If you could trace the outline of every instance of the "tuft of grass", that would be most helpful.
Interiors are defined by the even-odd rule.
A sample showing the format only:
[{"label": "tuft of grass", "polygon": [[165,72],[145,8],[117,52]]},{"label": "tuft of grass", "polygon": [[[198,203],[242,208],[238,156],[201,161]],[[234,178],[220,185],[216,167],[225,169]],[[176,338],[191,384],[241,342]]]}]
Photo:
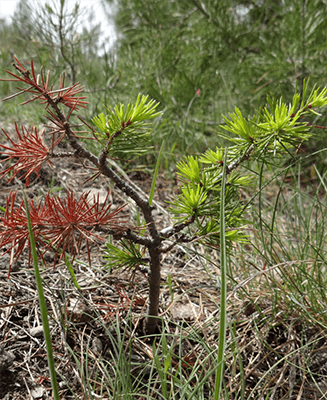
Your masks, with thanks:
[{"label": "tuft of grass", "polygon": [[[323,324],[327,323],[325,310],[326,298],[325,289],[327,282],[325,271],[327,263],[327,244],[325,239],[326,215],[326,192],[324,188],[324,180],[318,175],[313,181],[300,164],[295,168],[290,168],[282,175],[274,177],[265,193],[260,189],[257,209],[252,207],[252,219],[257,222],[254,227],[254,245],[262,266],[267,267],[278,263],[282,266],[273,270],[265,284],[276,295],[275,303],[289,306],[289,312],[293,312],[297,309],[300,314],[306,318],[320,320]],[[261,188],[264,183],[261,179]]]}]

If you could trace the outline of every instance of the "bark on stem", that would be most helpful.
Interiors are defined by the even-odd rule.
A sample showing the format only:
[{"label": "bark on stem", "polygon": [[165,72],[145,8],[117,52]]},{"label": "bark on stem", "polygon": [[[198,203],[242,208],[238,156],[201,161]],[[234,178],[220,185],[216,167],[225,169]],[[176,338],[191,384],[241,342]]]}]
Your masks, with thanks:
[{"label": "bark on stem", "polygon": [[148,315],[145,321],[145,330],[146,334],[152,334],[155,332],[158,322],[159,304],[160,288],[161,274],[160,255],[158,247],[154,246],[151,248],[149,248],[150,260],[149,286],[149,296]]}]

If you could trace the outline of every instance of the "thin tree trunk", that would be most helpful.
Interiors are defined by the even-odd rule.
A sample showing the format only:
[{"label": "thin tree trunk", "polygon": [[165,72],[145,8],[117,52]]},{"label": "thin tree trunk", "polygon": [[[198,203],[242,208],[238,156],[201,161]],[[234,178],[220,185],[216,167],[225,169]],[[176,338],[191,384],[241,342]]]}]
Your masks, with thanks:
[{"label": "thin tree trunk", "polygon": [[148,315],[145,322],[145,332],[148,334],[153,334],[155,331],[158,323],[159,303],[160,289],[161,271],[160,258],[160,254],[157,247],[152,247],[154,248],[149,249],[150,257],[150,263],[149,286],[149,298]]}]

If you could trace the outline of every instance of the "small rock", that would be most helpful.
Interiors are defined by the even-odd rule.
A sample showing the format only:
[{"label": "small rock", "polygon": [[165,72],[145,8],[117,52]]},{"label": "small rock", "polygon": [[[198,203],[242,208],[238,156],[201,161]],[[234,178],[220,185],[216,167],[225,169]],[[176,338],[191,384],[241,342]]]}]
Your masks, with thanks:
[{"label": "small rock", "polygon": [[9,369],[12,364],[15,358],[15,356],[13,352],[9,351],[5,351],[3,347],[1,345],[0,347],[0,373],[3,371]]},{"label": "small rock", "polygon": [[186,320],[190,321],[195,319],[199,317],[200,313],[200,308],[198,305],[189,303],[176,302],[171,309],[171,312],[174,319],[181,320]]},{"label": "small rock", "polygon": [[[9,269],[10,261],[10,256],[9,254],[5,254],[1,256],[0,261],[0,269],[8,270]],[[11,272],[15,272],[19,271],[22,265],[20,261],[17,261],[13,263],[11,267]]]},{"label": "small rock", "polygon": [[41,325],[30,329],[30,335],[33,337],[39,337],[43,336],[43,326]]},{"label": "small rock", "polygon": [[72,322],[77,323],[87,322],[91,320],[91,318],[92,310],[86,305],[78,299],[70,299],[70,306],[68,306],[66,310],[67,318],[71,320]]},{"label": "small rock", "polygon": [[96,280],[91,277],[83,277],[82,279],[78,280],[78,283],[81,288],[91,287],[95,287],[99,286],[96,281]]},{"label": "small rock", "polygon": [[34,388],[30,390],[31,395],[33,399],[37,399],[42,398],[45,391],[45,390],[46,389],[41,386],[38,386],[34,387]]},{"label": "small rock", "polygon": [[103,345],[101,341],[98,337],[97,337],[93,339],[92,344],[92,349],[96,355],[100,354],[101,353],[103,349]]}]

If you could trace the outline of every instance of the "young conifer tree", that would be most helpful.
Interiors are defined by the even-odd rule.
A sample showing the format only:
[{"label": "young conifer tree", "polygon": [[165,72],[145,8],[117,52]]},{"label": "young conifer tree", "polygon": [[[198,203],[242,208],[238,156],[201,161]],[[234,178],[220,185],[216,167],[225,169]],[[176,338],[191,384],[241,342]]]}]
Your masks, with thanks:
[{"label": "young conifer tree", "polygon": [[[51,165],[54,159],[74,158],[80,161],[81,167],[87,169],[90,179],[100,175],[107,177],[128,197],[136,204],[146,223],[145,229],[141,230],[130,221],[121,216],[122,206],[114,210],[109,202],[101,204],[98,197],[90,204],[87,192],[76,198],[73,192],[67,191],[65,199],[49,193],[37,204],[31,199],[29,203],[30,217],[37,248],[41,258],[48,249],[54,249],[56,253],[55,262],[66,257],[66,253],[74,258],[79,254],[81,247],[85,243],[90,259],[90,243],[111,236],[116,239],[115,244],[107,244],[107,256],[112,264],[131,267],[148,262],[149,268],[148,278],[149,284],[148,311],[144,329],[148,333],[154,333],[158,324],[161,260],[163,254],[169,252],[177,245],[196,241],[219,249],[221,209],[224,209],[225,237],[228,245],[248,240],[244,231],[247,224],[239,188],[250,185],[252,177],[239,172],[239,166],[246,161],[266,163],[272,159],[289,155],[311,136],[313,127],[310,123],[311,115],[317,115],[317,109],[327,106],[327,89],[313,89],[309,94],[306,82],[300,93],[295,94],[290,104],[271,98],[267,99],[269,104],[250,118],[245,118],[238,108],[226,118],[219,134],[233,143],[229,148],[218,147],[208,150],[200,156],[188,156],[176,164],[180,181],[180,194],[171,201],[170,211],[175,223],[159,230],[152,203],[153,192],[147,198],[127,182],[123,175],[113,168],[110,157],[128,153],[136,156],[148,151],[148,142],[150,137],[149,122],[160,115],[157,102],[139,94],[134,103],[120,104],[93,118],[94,129],[79,116],[84,125],[83,133],[76,128],[76,118],[80,109],[88,105],[79,83],[66,87],[63,74],[57,89],[51,83],[50,72],[37,75],[32,61],[28,70],[16,58],[14,65],[16,72],[7,71],[12,78],[1,80],[11,80],[17,83],[19,92],[5,99],[24,93],[31,95],[23,104],[38,102],[43,104],[50,123],[46,130],[16,126],[17,137],[13,140],[4,129],[3,132],[10,145],[0,144],[2,151],[8,164],[0,175],[0,179],[8,175],[10,182],[16,177],[25,178],[28,186],[30,175],[34,172],[38,174],[44,162]],[[12,260],[16,260],[30,244],[27,219],[23,201],[16,203],[16,193],[12,192],[8,197],[6,209],[0,218],[0,248],[12,254]],[[85,144],[88,138],[98,140],[101,145],[100,155],[90,151]],[[65,139],[71,149],[63,150],[57,146]],[[225,197],[221,198],[223,178]],[[223,199],[224,207],[220,207]]]}]

